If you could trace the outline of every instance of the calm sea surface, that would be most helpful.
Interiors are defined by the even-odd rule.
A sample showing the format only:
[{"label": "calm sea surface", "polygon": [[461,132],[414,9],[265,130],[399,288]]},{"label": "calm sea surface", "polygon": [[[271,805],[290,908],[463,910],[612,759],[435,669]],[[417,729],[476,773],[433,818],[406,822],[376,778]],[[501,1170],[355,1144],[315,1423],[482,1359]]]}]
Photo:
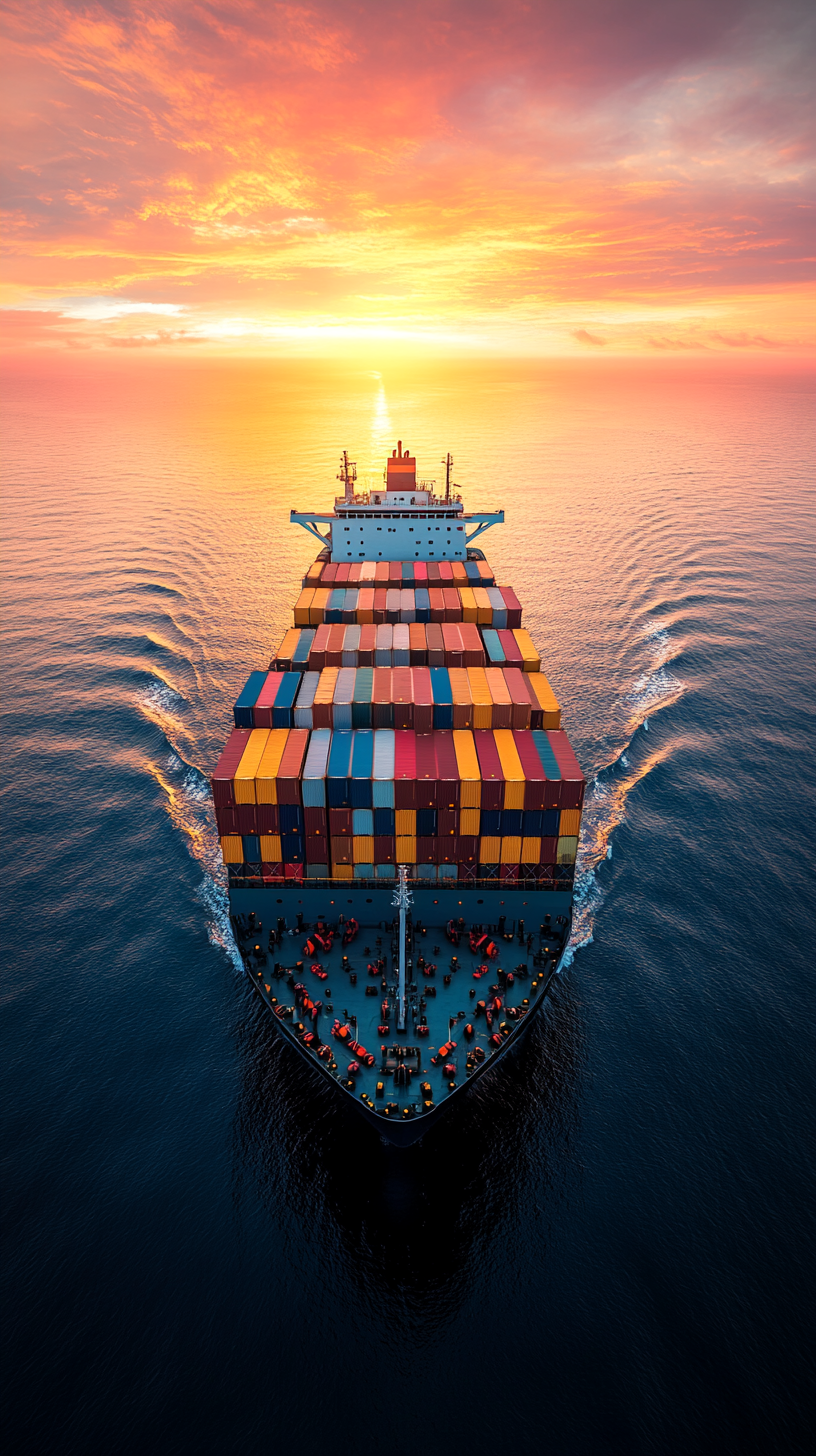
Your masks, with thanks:
[{"label": "calm sea surface", "polygon": [[[812,398],[804,376],[522,364],[371,371],[304,364],[184,366],[114,359],[107,370],[82,358],[13,375],[6,380],[5,481],[4,1016],[6,1397],[13,1449],[33,1453],[421,1453],[514,1451],[574,1456],[798,1453],[806,1449],[811,1298],[808,1238],[814,887]],[[574,958],[525,1046],[414,1150],[390,1150],[311,1082],[260,1010],[231,941],[206,779],[228,730],[232,697],[283,635],[311,541],[287,522],[289,506],[329,508],[342,447],[369,473],[401,437],[428,476],[450,448],[468,507],[504,506],[508,522],[483,540],[500,578],[515,585],[589,779]]]}]

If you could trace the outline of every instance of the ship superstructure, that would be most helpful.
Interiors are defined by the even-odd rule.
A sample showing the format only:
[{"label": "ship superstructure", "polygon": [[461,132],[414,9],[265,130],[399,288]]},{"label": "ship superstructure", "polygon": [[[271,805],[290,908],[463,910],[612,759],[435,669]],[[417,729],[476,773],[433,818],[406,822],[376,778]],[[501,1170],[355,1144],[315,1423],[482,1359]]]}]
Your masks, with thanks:
[{"label": "ship superstructure", "polygon": [[498,582],[474,538],[503,518],[503,511],[466,514],[446,456],[444,493],[416,474],[416,460],[399,444],[388,460],[382,486],[358,493],[355,466],[344,453],[340,475],[344,488],[332,515],[291,511],[291,518],[318,538],[322,550],[302,581],[293,622],[267,668],[252,672],[233,709],[235,726],[211,779],[222,852],[228,875],[233,927],[252,983],[275,1017],[280,1032],[314,1069],[394,1143],[412,1143],[523,1035],[559,967],[571,925],[573,878],[585,784],[513,588]]}]

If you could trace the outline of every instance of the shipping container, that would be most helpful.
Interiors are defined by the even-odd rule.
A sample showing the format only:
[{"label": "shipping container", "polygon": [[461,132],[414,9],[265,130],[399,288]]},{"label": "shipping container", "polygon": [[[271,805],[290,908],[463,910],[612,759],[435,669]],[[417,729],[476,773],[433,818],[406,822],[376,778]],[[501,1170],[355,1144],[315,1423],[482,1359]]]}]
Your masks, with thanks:
[{"label": "shipping container", "polygon": [[498,632],[492,628],[483,628],[481,634],[488,662],[492,666],[503,666],[507,659]]},{"label": "shipping container", "polygon": [[582,814],[581,809],[562,809],[560,813],[559,832],[560,836],[579,836]]},{"label": "shipping container", "polygon": [[254,723],[253,709],[259,694],[268,674],[262,671],[252,672],[233,706],[234,721],[236,728],[251,728],[262,725]]},{"label": "shipping container", "polygon": [[514,591],[509,586],[500,586],[499,588],[507,609],[507,628],[516,629],[521,627],[522,612],[520,603]]},{"label": "shipping container", "polygon": [[236,804],[252,804],[256,803],[255,788],[255,779],[258,768],[269,734],[269,729],[254,729],[250,732],[248,741],[234,776],[234,794]]},{"label": "shipping container", "polygon": [[242,864],[244,861],[242,837],[238,836],[222,836],[221,843],[222,859],[225,864]]},{"label": "shipping container", "polygon": [[522,657],[522,664],[524,672],[539,672],[541,665],[541,660],[528,631],[522,628],[513,629],[513,635]]},{"label": "shipping container", "polygon": [[313,626],[320,625],[325,619],[325,613],[331,593],[331,589],[321,586],[316,589],[309,607],[309,620],[308,625]]},{"label": "shipping container", "polygon": [[310,626],[310,611],[315,595],[315,588],[307,588],[302,590],[294,606],[294,622],[295,626]]},{"label": "shipping container", "polygon": [[459,623],[459,629],[463,645],[464,655],[463,666],[468,667],[486,666],[486,655],[477,625],[473,622]]},{"label": "shipping container", "polygon": [[351,729],[353,725],[352,707],[354,694],[356,671],[352,668],[341,668],[338,673],[334,694],[332,708],[333,728]]},{"label": "shipping container", "polygon": [[426,625],[426,638],[428,646],[428,663],[430,667],[439,667],[445,665],[445,659],[444,642],[442,634],[442,627],[440,623],[431,622]]},{"label": "shipping container", "polygon": [[355,675],[352,708],[352,727],[357,728],[369,728],[373,727],[372,706],[374,667],[362,667],[357,669]]},{"label": "shipping container", "polygon": [[395,749],[395,738],[394,731],[390,729],[374,731],[374,742],[372,796],[375,809],[381,808],[393,810],[395,806],[394,779]]},{"label": "shipping container", "polygon": [[313,709],[314,699],[320,677],[319,673],[315,671],[307,671],[303,676],[294,706],[294,727],[313,729],[313,719]]},{"label": "shipping container", "polygon": [[444,667],[429,668],[433,701],[433,728],[438,729],[446,729],[450,730],[454,727],[451,685],[448,670]]},{"label": "shipping container", "polygon": [[528,675],[526,681],[533,705],[534,727],[554,730],[560,728],[561,716],[559,704],[545,675],[541,671]]},{"label": "shipping container", "polygon": [[503,805],[504,795],[504,773],[493,733],[488,730],[475,730],[473,734],[478,756],[481,776],[481,807],[483,811],[501,809]]},{"label": "shipping container", "polygon": [[[514,733],[509,730],[495,730],[493,736],[500,761],[505,784],[502,810],[519,811],[524,809],[525,789],[525,778],[524,769],[516,747]],[[516,832],[521,832],[521,825],[519,821]],[[503,824],[503,832],[507,832],[507,825]]]},{"label": "shipping container", "polygon": [[392,667],[393,627],[389,622],[377,626],[375,657],[375,666],[379,668],[388,668]]},{"label": "shipping container", "polygon": [[290,670],[292,657],[303,632],[311,629],[294,627],[287,631],[275,655],[270,662],[270,670]]},{"label": "shipping container", "polygon": [[257,767],[255,778],[255,800],[258,805],[274,805],[278,804],[277,787],[277,777],[281,759],[289,736],[289,729],[273,729],[268,732],[265,747]]},{"label": "shipping container", "polygon": [[473,734],[470,730],[454,730],[452,737],[456,756],[460,783],[460,808],[479,808],[481,803],[481,772]]},{"label": "shipping container", "polygon": [[392,651],[393,667],[410,667],[410,638],[409,625],[405,620],[394,625],[393,630]]},{"label": "shipping container", "polygon": [[507,627],[507,609],[501,593],[497,587],[488,587],[487,592],[492,611],[492,626],[496,629],[503,629]]},{"label": "shipping container", "polygon": [[320,674],[319,682],[315,692],[313,707],[314,728],[330,728],[332,724],[332,706],[338,676],[341,669],[336,667],[327,667]]},{"label": "shipping container", "polygon": [[240,762],[247,745],[251,730],[247,729],[233,729],[215,767],[211,780],[214,804],[218,807],[231,807],[236,804],[233,785],[235,772]]},{"label": "shipping container", "polygon": [[486,675],[487,669],[479,667],[467,667],[467,673],[473,708],[473,729],[486,729],[491,727],[493,719],[493,708],[492,699]]},{"label": "shipping container", "polygon": [[473,727],[473,706],[468,675],[465,667],[457,668],[452,667],[448,669],[451,688],[453,723],[453,729],[464,729]]},{"label": "shipping container", "polygon": [[561,771],[549,740],[547,732],[543,730],[531,730],[530,737],[534,744],[546,775],[546,797],[545,808],[560,808],[562,792]]},{"label": "shipping container", "polygon": [[351,808],[351,762],[353,743],[353,735],[351,730],[336,730],[332,733],[326,773],[326,782],[327,798],[329,808]]},{"label": "shipping container", "polygon": [[532,708],[528,686],[529,680],[519,668],[505,667],[502,672],[511,700],[512,719],[511,726],[515,729],[525,729],[531,727],[531,714]]},{"label": "shipping container", "polygon": [[[459,587],[459,593],[463,623],[478,623],[478,610],[473,588],[469,587]],[[468,566],[475,566],[477,563],[468,563]]]},{"label": "shipping container", "polygon": [[562,787],[560,805],[562,809],[580,808],[583,804],[586,781],[564,730],[547,730],[546,735],[561,772]]},{"label": "shipping container", "polygon": [[506,659],[506,665],[512,667],[523,668],[523,656],[516,640],[515,633],[509,629],[498,631],[498,638]]},{"label": "shipping container", "polygon": [[492,714],[491,725],[495,728],[508,729],[512,727],[512,705],[509,690],[502,671],[500,667],[490,667],[485,670],[485,676],[492,703]]},{"label": "shipping container", "polygon": [[345,626],[341,656],[341,667],[355,667],[364,665],[359,662],[359,651],[362,628],[359,623]]},{"label": "shipping container", "polygon": [[376,729],[394,728],[394,713],[392,679],[392,670],[388,668],[373,668],[372,704],[372,726]]},{"label": "shipping container", "polygon": [[424,624],[420,622],[410,623],[409,630],[410,666],[420,666],[427,665],[427,644]]}]

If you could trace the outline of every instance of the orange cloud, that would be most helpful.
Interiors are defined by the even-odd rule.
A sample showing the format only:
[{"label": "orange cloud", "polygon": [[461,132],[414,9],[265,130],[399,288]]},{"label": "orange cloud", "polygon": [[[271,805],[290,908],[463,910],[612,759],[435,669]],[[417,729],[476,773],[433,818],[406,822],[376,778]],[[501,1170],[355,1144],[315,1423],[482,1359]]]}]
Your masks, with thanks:
[{"label": "orange cloud", "polygon": [[[670,348],[799,347],[802,299],[811,268],[806,7],[784,3],[768,15],[742,0],[712,6],[700,0],[628,0],[612,14],[601,0],[531,6],[511,0],[406,3],[398,12],[369,0],[353,4],[166,3],[86,6],[14,1],[7,21],[11,154],[6,180],[6,299],[29,319],[39,309],[63,311],[100,298],[180,310],[177,327],[135,328],[120,315],[87,315],[87,337],[118,347],[140,340],[165,349],[194,340],[214,349],[283,347],[297,336],[313,342],[372,330],[493,347],[568,351],[603,342],[608,350]],[[62,335],[32,324],[32,340]]]}]

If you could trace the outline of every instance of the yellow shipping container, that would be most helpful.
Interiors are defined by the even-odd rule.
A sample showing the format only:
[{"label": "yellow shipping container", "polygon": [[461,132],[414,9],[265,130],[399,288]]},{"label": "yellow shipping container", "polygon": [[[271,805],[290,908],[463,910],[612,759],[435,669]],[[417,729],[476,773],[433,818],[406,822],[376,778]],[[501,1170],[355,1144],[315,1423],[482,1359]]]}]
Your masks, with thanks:
[{"label": "yellow shipping container", "polygon": [[522,840],[521,836],[506,836],[501,839],[501,846],[500,863],[505,864],[517,864],[521,862],[521,858]]},{"label": "yellow shipping container", "polygon": [[395,835],[404,837],[406,836],[414,838],[416,835],[416,810],[411,810],[399,809],[395,811]]},{"label": "yellow shipping container", "polygon": [[459,822],[459,834],[463,836],[478,836],[480,832],[480,810],[475,808],[460,809]]},{"label": "yellow shipping container", "polygon": [[323,623],[325,611],[327,607],[329,598],[331,593],[329,588],[317,588],[314,593],[313,599],[309,607],[309,625],[316,626]]},{"label": "yellow shipping container", "polygon": [[313,710],[319,705],[324,707],[333,703],[334,695],[336,688],[338,675],[340,670],[338,667],[328,667],[321,671],[314,699]]},{"label": "yellow shipping container", "polygon": [[396,836],[396,864],[401,864],[412,865],[416,863],[416,838],[413,836]]},{"label": "yellow shipping container", "polygon": [[558,840],[556,860],[557,864],[574,864],[577,854],[578,841],[577,836],[561,836]]},{"label": "yellow shipping container", "polygon": [[497,836],[484,836],[480,839],[479,854],[479,863],[488,864],[496,864],[500,863],[500,855],[502,840]]},{"label": "yellow shipping container", "polygon": [[479,763],[472,732],[468,730],[455,730],[453,732],[453,739],[460,779],[460,809],[479,808],[481,800],[481,777]]},{"label": "yellow shipping container", "polygon": [[356,864],[373,864],[374,860],[374,841],[373,836],[353,836],[353,862]]},{"label": "yellow shipping container", "polygon": [[276,779],[280,763],[290,730],[285,728],[267,730],[268,738],[255,774],[255,801],[259,804],[277,804]]},{"label": "yellow shipping container", "polygon": [[322,572],[326,563],[321,560],[317,560],[310,566],[306,576],[306,580],[311,583],[319,581]]},{"label": "yellow shipping container", "polygon": [[234,793],[237,804],[256,804],[255,787],[255,778],[271,729],[252,729],[234,778]]},{"label": "yellow shipping container", "polygon": [[582,813],[581,809],[561,810],[559,825],[559,833],[563,836],[579,836]]},{"label": "yellow shipping container", "polygon": [[478,620],[478,611],[473,589],[468,587],[459,587],[458,590],[462,608],[462,620],[466,622],[471,622],[476,623]]},{"label": "yellow shipping container", "polygon": [[282,849],[280,836],[276,835],[260,835],[261,857],[262,861],[268,863],[277,863],[282,862]]},{"label": "yellow shipping container", "polygon": [[540,863],[541,845],[541,839],[536,837],[524,837],[522,841],[521,859],[520,863],[537,865]]},{"label": "yellow shipping container", "polygon": [[[493,704],[500,704],[510,708],[512,702],[509,690],[501,669],[497,667],[488,667],[484,669],[486,680]],[[497,715],[493,714],[494,723]]]},{"label": "yellow shipping container", "polygon": [[304,588],[300,594],[295,604],[294,611],[294,622],[296,627],[308,626],[310,621],[309,612],[315,593],[315,588]]},{"label": "yellow shipping container", "polygon": [[275,655],[279,659],[290,660],[297,646],[300,636],[300,626],[288,629]]},{"label": "yellow shipping container", "polygon": [[482,587],[472,589],[477,612],[476,620],[479,625],[491,626],[493,614],[492,604],[486,588]]},{"label": "yellow shipping container", "polygon": [[230,864],[243,863],[243,848],[241,836],[223,836],[220,841],[223,861],[226,864]]},{"label": "yellow shipping container", "polygon": [[496,729],[493,734],[505,778],[504,801],[503,808],[519,810],[524,808],[525,777],[511,729]]},{"label": "yellow shipping container", "polygon": [[492,700],[486,676],[486,670],[481,667],[467,667],[467,672],[473,706],[473,729],[488,728],[492,727]]},{"label": "yellow shipping container", "polygon": [[544,673],[539,671],[538,673],[530,676],[530,684],[543,712],[543,728],[548,729],[559,729],[561,722],[561,710],[554,693]]},{"label": "yellow shipping container", "polygon": [[337,880],[351,880],[353,877],[353,865],[332,864],[331,877]]},{"label": "yellow shipping container", "polygon": [[514,638],[522,656],[522,670],[529,673],[534,672],[539,672],[541,667],[541,660],[528,631],[522,628],[513,629]]}]

